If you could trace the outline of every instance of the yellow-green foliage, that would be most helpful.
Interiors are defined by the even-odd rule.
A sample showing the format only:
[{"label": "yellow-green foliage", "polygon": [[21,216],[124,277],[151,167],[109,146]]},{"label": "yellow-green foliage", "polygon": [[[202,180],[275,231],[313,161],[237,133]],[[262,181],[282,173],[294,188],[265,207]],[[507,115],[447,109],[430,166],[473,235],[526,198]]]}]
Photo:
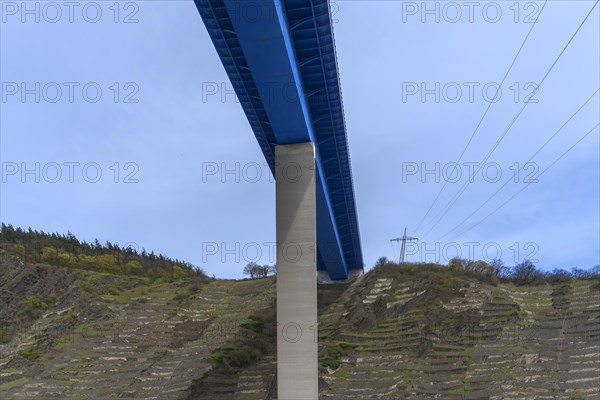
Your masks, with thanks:
[{"label": "yellow-green foliage", "polygon": [[198,268],[187,262],[169,258],[161,254],[147,253],[144,249],[140,252],[134,247],[124,247],[108,242],[102,244],[97,240],[91,243],[80,241],[72,234],[49,233],[30,229],[26,230],[2,223],[0,229],[0,241],[7,244],[1,249],[9,254],[18,256],[22,261],[32,263],[43,263],[48,265],[71,268],[87,269],[112,274],[128,274],[147,277],[154,280],[171,281],[192,278],[206,279],[206,275]]},{"label": "yellow-green foliage", "polygon": [[77,258],[74,254],[67,252],[63,251],[59,251],[58,256],[58,261],[59,265],[68,267],[73,268],[77,266],[77,262],[78,262]]},{"label": "yellow-green foliage", "polygon": [[15,244],[15,246],[13,248],[15,252],[19,257],[24,258],[26,258],[25,257],[27,253],[26,247],[23,244],[19,243],[17,244]]},{"label": "yellow-green foliage", "polygon": [[52,296],[46,299],[42,299],[36,296],[32,295],[27,295],[24,300],[24,306],[29,309],[37,309],[44,310],[48,308],[51,304],[55,302],[55,297]]},{"label": "yellow-green foliage", "polygon": [[31,318],[34,318],[56,301],[56,297],[51,296],[46,299],[42,299],[36,296],[32,295],[27,295],[23,301],[23,307],[22,311]]},{"label": "yellow-green foliage", "polygon": [[96,255],[82,254],[78,255],[49,246],[46,246],[41,249],[40,255],[41,261],[48,264],[72,268],[80,268],[115,274],[127,274],[138,275],[149,274],[156,279],[171,279],[176,280],[183,279],[190,276],[190,271],[183,268],[177,265],[172,265],[172,270],[170,273],[166,268],[154,269],[150,271],[146,270],[140,261],[132,255],[127,261],[125,256],[117,254],[106,254]]},{"label": "yellow-green foliage", "polygon": [[116,262],[114,256],[110,254],[106,254],[98,256],[92,256],[95,258],[96,268],[102,271],[107,272],[119,272],[119,268],[116,266]]},{"label": "yellow-green foliage", "polygon": [[127,270],[128,273],[132,274],[136,274],[142,271],[143,269],[142,265],[141,264],[138,260],[132,260],[128,261],[126,266]]},{"label": "yellow-green foliage", "polygon": [[72,253],[48,246],[44,246],[41,251],[41,261],[45,263],[52,264],[56,264],[61,266],[70,267],[76,267],[78,262],[77,257]]},{"label": "yellow-green foliage", "polygon": [[185,270],[180,267],[176,265],[174,267],[173,265],[173,270],[172,275],[173,279],[177,280],[182,279],[188,276],[188,274]]}]

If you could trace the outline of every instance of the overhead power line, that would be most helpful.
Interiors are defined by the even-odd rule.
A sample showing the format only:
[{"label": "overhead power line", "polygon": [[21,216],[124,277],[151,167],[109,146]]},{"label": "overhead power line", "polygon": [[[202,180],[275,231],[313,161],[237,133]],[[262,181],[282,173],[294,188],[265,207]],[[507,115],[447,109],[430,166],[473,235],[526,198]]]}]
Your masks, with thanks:
[{"label": "overhead power line", "polygon": [[[597,0],[591,8],[576,30],[556,58],[537,85],[533,95],[537,92],[551,72],[583,26],[595,8],[600,0]],[[430,222],[437,220],[425,234],[424,238],[439,224],[469,186],[471,182],[468,179],[455,195]],[[518,119],[529,103],[530,102],[525,102],[509,124],[505,129],[496,142],[481,161],[474,174],[477,174],[494,152]]]},{"label": "overhead power line", "polygon": [[[520,190],[513,195],[501,204],[495,209],[478,222],[454,237],[450,240],[453,240],[471,230],[480,224],[494,214],[527,188],[532,182],[526,185]],[[540,177],[563,157],[582,141],[591,133],[600,126],[600,123],[598,123],[584,135],[574,144],[568,149],[563,153],[539,174],[538,177]]]},{"label": "overhead power line", "polygon": [[[546,0],[545,1],[536,19],[531,26],[526,36],[520,46],[504,76],[493,99],[489,103],[486,109],[475,128],[455,164],[461,163],[460,162],[465,153],[482,124],[492,105],[496,103],[496,98],[499,94],[506,79],[513,67],[517,59],[525,45],[540,17],[548,1]],[[425,219],[429,214],[447,185],[447,181],[445,181],[443,185],[417,226],[416,231],[418,231]]]},{"label": "overhead power line", "polygon": [[[517,175],[526,165],[550,143],[577,114],[581,111],[600,90],[598,88],[573,114],[569,117],[567,121],[562,124],[546,141],[526,162],[522,164],[520,168],[516,172]],[[442,236],[440,240],[454,232],[474,215],[495,197],[507,184],[511,182],[512,178],[509,177],[499,189],[495,192],[476,209],[452,229]]]}]

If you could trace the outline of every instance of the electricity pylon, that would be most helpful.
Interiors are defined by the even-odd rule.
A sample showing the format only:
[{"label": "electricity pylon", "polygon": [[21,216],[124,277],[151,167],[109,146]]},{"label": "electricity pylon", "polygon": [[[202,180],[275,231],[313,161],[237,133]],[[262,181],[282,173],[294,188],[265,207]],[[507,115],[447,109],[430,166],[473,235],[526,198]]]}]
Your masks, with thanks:
[{"label": "electricity pylon", "polygon": [[407,229],[405,228],[403,236],[398,238],[393,239],[389,240],[392,242],[396,241],[401,242],[401,249],[400,254],[399,263],[402,264],[405,262],[405,258],[406,242],[409,241],[417,241],[418,239],[419,238],[411,237],[406,237]]}]

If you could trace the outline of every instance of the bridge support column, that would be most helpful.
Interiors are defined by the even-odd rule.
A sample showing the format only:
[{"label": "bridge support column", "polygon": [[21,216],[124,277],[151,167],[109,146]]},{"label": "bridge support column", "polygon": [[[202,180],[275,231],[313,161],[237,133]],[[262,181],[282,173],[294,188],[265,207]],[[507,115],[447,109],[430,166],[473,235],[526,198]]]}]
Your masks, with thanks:
[{"label": "bridge support column", "polygon": [[309,143],[276,146],[276,204],[277,278],[277,380],[279,400],[316,400],[318,396],[317,292],[316,253],[316,206],[314,145]]}]

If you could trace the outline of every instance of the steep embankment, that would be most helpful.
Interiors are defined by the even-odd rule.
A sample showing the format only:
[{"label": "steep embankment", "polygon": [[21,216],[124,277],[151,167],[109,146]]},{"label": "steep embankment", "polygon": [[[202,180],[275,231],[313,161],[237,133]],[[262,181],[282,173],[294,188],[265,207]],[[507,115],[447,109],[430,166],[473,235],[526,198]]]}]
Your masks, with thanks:
[{"label": "steep embankment", "polygon": [[[498,284],[476,275],[453,272],[438,266],[387,266],[380,267],[349,285],[332,285],[319,287],[319,316],[321,397],[336,399],[431,399],[533,399],[600,399],[600,282],[582,279],[538,286],[516,286],[506,283]],[[148,279],[45,266],[24,265],[15,258],[6,257],[0,267],[2,309],[0,314],[5,342],[1,346],[1,398],[113,398],[264,399],[271,390],[276,367],[274,347],[266,326],[271,320],[276,281],[272,278],[251,281],[185,280],[173,283],[159,283]]]}]

